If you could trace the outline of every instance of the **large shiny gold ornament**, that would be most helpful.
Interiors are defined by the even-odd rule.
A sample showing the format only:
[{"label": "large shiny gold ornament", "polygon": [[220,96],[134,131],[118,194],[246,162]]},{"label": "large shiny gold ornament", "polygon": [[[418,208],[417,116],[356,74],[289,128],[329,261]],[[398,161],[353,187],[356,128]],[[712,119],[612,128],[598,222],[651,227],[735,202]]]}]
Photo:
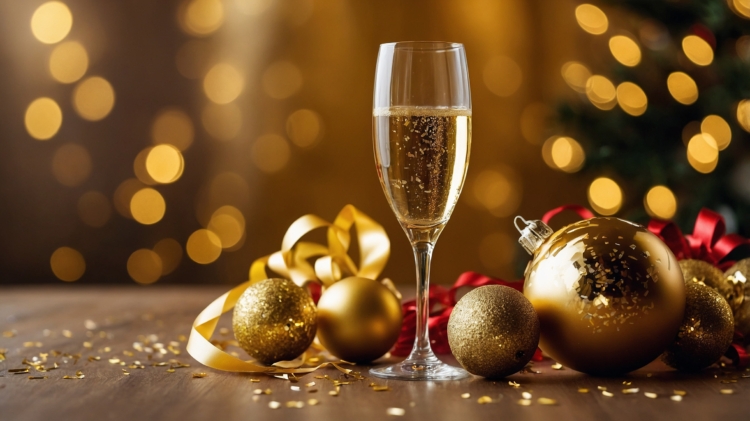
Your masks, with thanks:
[{"label": "large shiny gold ornament", "polygon": [[501,378],[512,374],[522,369],[532,358],[539,342],[539,321],[532,305],[521,293],[509,287],[496,285],[489,285],[474,289],[461,298],[452,311],[447,328],[448,340],[453,354],[461,365],[469,372],[476,375],[491,378]]},{"label": "large shiny gold ornament", "polygon": [[247,288],[236,303],[233,315],[233,328],[235,337],[243,349],[256,360],[267,365],[280,361],[291,360],[299,356],[311,345],[316,333],[316,309],[313,301],[306,291],[289,280],[281,279],[266,279]]},{"label": "large shiny gold ornament", "polygon": [[720,270],[711,264],[702,260],[688,259],[679,261],[679,265],[682,271],[684,279],[686,283],[697,282],[702,283],[718,291],[721,296],[725,298],[734,312],[742,302],[744,296],[741,285],[739,288],[730,281],[725,276]]},{"label": "large shiny gold ornament", "polygon": [[358,277],[349,277],[335,283],[325,290],[318,303],[318,337],[322,345],[333,355],[346,361],[361,363],[372,361],[382,356],[395,344],[401,330],[402,314],[400,301],[389,289],[374,280]]},{"label": "large shiny gold ornament", "polygon": [[750,332],[750,257],[739,261],[727,270],[724,274],[728,284],[732,286],[736,297],[734,311],[735,329],[747,338]]},{"label": "large shiny gold ornament", "polygon": [[528,221],[519,241],[533,255],[525,273],[524,293],[531,302],[539,317],[541,329],[540,348],[555,360],[570,368],[595,375],[615,375],[635,370],[657,358],[674,339],[682,321],[685,303],[685,287],[681,271],[673,254],[660,239],[639,225],[613,217],[597,217],[569,225],[554,233],[541,221]]},{"label": "large shiny gold ornament", "polygon": [[673,344],[668,347],[662,358],[667,365],[682,371],[697,371],[709,366],[719,360],[731,344],[734,332],[734,320],[730,306],[717,290],[697,282],[687,281],[685,314],[676,339]]}]

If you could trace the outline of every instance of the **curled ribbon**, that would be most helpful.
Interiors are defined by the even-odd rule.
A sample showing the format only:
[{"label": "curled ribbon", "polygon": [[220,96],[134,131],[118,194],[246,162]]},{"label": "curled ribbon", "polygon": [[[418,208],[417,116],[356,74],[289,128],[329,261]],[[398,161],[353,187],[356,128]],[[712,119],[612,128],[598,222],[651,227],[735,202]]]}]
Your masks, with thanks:
[{"label": "curled ribbon", "polygon": [[[341,366],[345,361],[327,362],[311,367],[304,367],[309,353],[322,351],[322,347],[316,346],[293,361],[276,362],[272,367],[261,365],[235,357],[218,348],[210,341],[220,317],[234,308],[235,304],[246,289],[253,284],[268,278],[266,267],[301,286],[313,285],[325,288],[346,276],[355,276],[377,279],[388,260],[390,249],[390,242],[382,226],[351,205],[347,205],[339,213],[332,224],[315,215],[305,215],[296,220],[288,229],[282,241],[281,250],[270,255],[257,259],[250,267],[249,279],[216,299],[203,310],[194,321],[186,348],[190,355],[202,364],[215,369],[234,372],[247,372],[273,374],[302,374],[312,372],[329,364],[346,373],[352,371]],[[323,227],[327,228],[327,245],[300,241],[309,232]],[[356,227],[360,258],[358,267],[347,254],[351,241],[350,229]],[[383,280],[386,286],[395,291],[389,280]],[[314,258],[314,264],[309,263]]]}]

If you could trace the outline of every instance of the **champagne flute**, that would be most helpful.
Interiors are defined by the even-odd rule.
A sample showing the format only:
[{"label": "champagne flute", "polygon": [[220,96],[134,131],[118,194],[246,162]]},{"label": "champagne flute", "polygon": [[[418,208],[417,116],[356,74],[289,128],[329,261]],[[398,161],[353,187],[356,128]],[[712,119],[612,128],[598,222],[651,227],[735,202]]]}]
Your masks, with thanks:
[{"label": "champagne flute", "polygon": [[429,275],[432,252],[438,237],[449,219],[462,189],[469,161],[471,137],[471,98],[465,50],[462,44],[443,42],[400,42],[381,45],[378,56],[374,91],[373,128],[374,151],[377,171],[388,202],[412,245],[417,269],[417,318],[415,342],[408,358],[394,365],[372,369],[371,374],[377,377],[407,380],[451,380],[469,376],[465,370],[445,364],[436,357],[431,348],[427,326],[429,306]]}]

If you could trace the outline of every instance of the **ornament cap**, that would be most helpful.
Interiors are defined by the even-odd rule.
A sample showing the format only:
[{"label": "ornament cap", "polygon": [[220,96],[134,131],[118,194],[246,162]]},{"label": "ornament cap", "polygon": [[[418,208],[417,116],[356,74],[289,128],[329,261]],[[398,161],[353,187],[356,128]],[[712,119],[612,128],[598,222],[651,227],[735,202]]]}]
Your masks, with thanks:
[{"label": "ornament cap", "polygon": [[[553,234],[553,231],[547,224],[540,220],[527,221],[522,216],[516,216],[514,219],[514,224],[521,236],[518,241],[529,254],[533,254],[545,240]],[[519,226],[518,221],[520,220],[525,226]]]}]

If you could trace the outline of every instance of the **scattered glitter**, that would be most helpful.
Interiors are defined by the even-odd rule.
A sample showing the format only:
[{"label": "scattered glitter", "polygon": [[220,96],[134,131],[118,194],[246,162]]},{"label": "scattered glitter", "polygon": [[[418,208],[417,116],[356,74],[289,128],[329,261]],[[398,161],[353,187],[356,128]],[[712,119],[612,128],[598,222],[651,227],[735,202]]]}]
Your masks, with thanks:
[{"label": "scattered glitter", "polygon": [[552,365],[551,368],[555,370],[562,370],[564,369],[563,365],[559,363],[556,363]]},{"label": "scattered glitter", "polygon": [[522,395],[523,399],[530,399],[532,398],[532,394],[528,392],[523,392]]},{"label": "scattered glitter", "polygon": [[280,408],[281,404],[279,402],[275,401],[270,401],[268,405],[270,409],[276,409]]},{"label": "scattered glitter", "polygon": [[99,356],[89,356],[88,359],[89,362],[100,361],[101,359],[101,357]]},{"label": "scattered glitter", "polygon": [[378,392],[384,391],[388,391],[391,389],[387,386],[374,386],[373,385],[372,390]]},{"label": "scattered glitter", "polygon": [[203,378],[207,377],[207,373],[200,372],[202,373],[192,373],[192,378]]},{"label": "scattered glitter", "polygon": [[62,331],[62,336],[66,337],[67,338],[71,338],[72,336],[72,332],[69,330],[66,329]]},{"label": "scattered glitter", "polygon": [[402,408],[390,407],[392,408],[387,408],[386,413],[387,415],[394,416],[404,416],[406,411]]},{"label": "scattered glitter", "polygon": [[588,393],[589,391],[589,389],[585,388],[579,388],[578,391],[580,393]]},{"label": "scattered glitter", "polygon": [[639,392],[639,388],[630,388],[628,389],[623,389],[622,392],[624,394],[635,394]]},{"label": "scattered glitter", "polygon": [[252,378],[251,377],[250,382],[255,383],[259,383],[260,381],[260,379],[256,379]]},{"label": "scattered glitter", "polygon": [[614,394],[605,390],[602,390],[602,394],[607,397],[613,397],[614,395]]},{"label": "scattered glitter", "polygon": [[47,379],[47,376],[29,376],[28,379]]},{"label": "scattered glitter", "polygon": [[313,406],[320,404],[318,403],[320,402],[316,399],[309,399],[307,402],[308,405]]},{"label": "scattered glitter", "polygon": [[607,387],[603,386],[597,386],[598,390],[606,391],[607,389]]},{"label": "scattered glitter", "polygon": [[312,382],[306,383],[305,386],[309,388],[310,387],[315,386],[316,383],[314,381]]},{"label": "scattered glitter", "polygon": [[470,398],[471,397],[470,393],[463,393],[462,395],[461,393],[461,398],[466,399]]},{"label": "scattered glitter", "polygon": [[633,383],[630,381],[623,381],[622,384],[626,386],[629,386]]},{"label": "scattered glitter", "polygon": [[732,389],[721,389],[720,392],[721,394],[730,395],[735,393],[736,392]]},{"label": "scattered glitter", "polygon": [[290,401],[286,402],[286,407],[289,408],[303,408],[304,406],[304,402],[302,401]]},{"label": "scattered glitter", "polygon": [[514,381],[509,381],[508,384],[513,387],[516,388],[520,387],[521,385],[518,383]]},{"label": "scattered glitter", "polygon": [[659,396],[655,393],[651,392],[644,392],[644,395],[649,398],[654,399],[658,397]]},{"label": "scattered glitter", "polygon": [[556,405],[557,403],[557,401],[553,399],[549,398],[542,397],[537,399],[537,402],[542,405]]},{"label": "scattered glitter", "polygon": [[477,402],[480,404],[485,404],[492,403],[492,398],[488,396],[483,396],[479,398],[478,398]]},{"label": "scattered glitter", "polygon": [[522,406],[530,406],[532,403],[532,401],[528,399],[521,399],[517,401],[518,404]]},{"label": "scattered glitter", "polygon": [[109,363],[114,364],[118,364],[122,361],[118,358],[111,358],[110,360],[109,358]]},{"label": "scattered glitter", "polygon": [[329,391],[328,393],[330,396],[334,396],[334,397],[339,395],[339,391],[337,390],[331,390],[333,391]]},{"label": "scattered glitter", "polygon": [[128,375],[130,374],[127,370],[123,369],[122,368],[123,375]]},{"label": "scattered glitter", "polygon": [[669,398],[673,401],[679,402],[683,400],[683,396],[679,395],[674,395]]}]

